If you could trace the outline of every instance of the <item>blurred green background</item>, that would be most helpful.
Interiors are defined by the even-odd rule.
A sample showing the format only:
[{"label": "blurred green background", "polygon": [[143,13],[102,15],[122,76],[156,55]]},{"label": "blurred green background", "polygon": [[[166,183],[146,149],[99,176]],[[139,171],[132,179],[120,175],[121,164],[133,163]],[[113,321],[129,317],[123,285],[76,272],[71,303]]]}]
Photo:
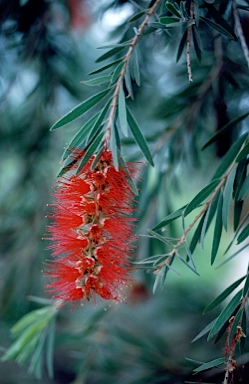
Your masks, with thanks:
[{"label": "blurred green background", "polygon": [[[44,290],[44,278],[41,272],[50,252],[46,250],[48,242],[42,240],[48,223],[47,215],[53,187],[63,149],[80,126],[81,122],[54,132],[48,131],[52,124],[72,107],[93,93],[93,89],[80,83],[92,69],[99,66],[93,62],[103,51],[96,48],[115,41],[122,33],[133,34],[124,21],[135,11],[129,1],[31,0],[0,0],[0,112],[0,242],[1,248],[0,273],[0,349],[2,354],[12,343],[10,329],[22,316],[50,302],[50,298]],[[28,372],[28,364],[23,367],[12,361],[2,362],[0,366],[0,383],[5,384],[52,383],[97,384],[116,383],[120,384],[179,383],[198,380],[190,375],[195,364],[184,358],[205,361],[220,356],[224,342],[214,346],[202,339],[191,345],[191,340],[215,317],[215,313],[202,316],[203,307],[225,287],[243,274],[228,267],[217,270],[209,266],[210,249],[207,237],[204,252],[199,246],[196,261],[201,279],[181,265],[174,265],[180,276],[171,271],[164,288],[152,294],[154,276],[144,271],[134,273],[134,283],[127,293],[127,303],[115,305],[87,303],[73,312],[67,306],[59,313],[56,325],[54,360],[54,379],[48,379],[45,362],[41,381]],[[218,148],[207,151],[203,159],[198,158],[197,144],[209,136],[210,126],[216,122],[215,114],[203,113],[203,128],[185,135],[185,140],[172,142],[173,154],[161,146],[155,155],[155,169],[143,165],[141,175],[137,234],[144,234],[168,213],[188,202],[205,182],[216,166]],[[130,104],[151,146],[165,139],[167,122],[172,122],[196,90],[188,86],[184,62],[175,69],[175,58],[169,59],[165,52],[166,38],[151,37],[141,45],[141,58],[142,86],[135,89],[135,101]],[[137,257],[142,258],[163,252],[163,245],[154,239],[143,237],[138,240]],[[130,138],[124,140],[123,150],[127,160],[144,161]],[[207,53],[201,67],[193,59],[193,69],[197,83],[202,81],[210,65]],[[205,382],[214,382],[216,372],[204,378]],[[172,234],[180,234],[182,228],[172,225]],[[207,107],[212,112],[214,107],[211,101]],[[145,1],[137,1],[142,7]]]}]

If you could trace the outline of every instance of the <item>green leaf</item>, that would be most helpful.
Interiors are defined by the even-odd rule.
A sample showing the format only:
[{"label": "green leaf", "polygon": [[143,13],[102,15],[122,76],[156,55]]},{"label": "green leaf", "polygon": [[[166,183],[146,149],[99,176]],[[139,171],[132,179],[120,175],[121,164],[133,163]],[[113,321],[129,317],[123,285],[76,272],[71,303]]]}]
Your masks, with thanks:
[{"label": "green leaf", "polygon": [[82,143],[86,140],[87,135],[91,129],[94,125],[100,114],[101,113],[98,113],[95,115],[84,124],[84,125],[74,137],[67,147],[66,148],[62,157],[63,162],[70,154],[72,154],[72,151],[77,148],[82,147]]},{"label": "green leaf", "polygon": [[217,132],[212,136],[211,137],[202,148],[203,149],[204,149],[212,143],[216,141],[222,133],[222,135],[223,135],[225,131],[226,131],[230,129],[236,124],[240,122],[242,120],[249,115],[249,112],[246,112],[232,119],[226,124]]},{"label": "green leaf", "polygon": [[233,219],[234,230],[237,230],[238,226],[240,222],[242,212],[243,208],[244,201],[237,201],[237,199],[234,203],[234,221]]},{"label": "green leaf", "polygon": [[240,162],[244,159],[249,155],[249,142],[247,142],[244,147],[240,152],[236,159],[236,162]]},{"label": "green leaf", "polygon": [[247,224],[245,228],[244,228],[240,234],[237,239],[237,244],[239,244],[245,240],[249,235],[249,224]]},{"label": "green leaf", "polygon": [[147,144],[145,139],[142,134],[135,120],[127,106],[127,118],[130,129],[133,136],[135,140],[139,146],[144,155],[150,164],[150,165],[154,166],[153,160],[151,155]]},{"label": "green leaf", "polygon": [[123,171],[124,172],[125,172],[128,178],[128,182],[131,189],[135,195],[136,196],[138,196],[139,193],[135,183],[133,179],[125,162],[119,150],[118,149],[118,153],[119,163]]},{"label": "green leaf", "polygon": [[[196,268],[191,267],[188,262],[184,260],[181,256],[178,256],[178,259],[188,268],[198,276],[200,276],[196,269]],[[188,253],[187,251],[188,255],[190,255],[189,251]],[[192,257],[191,258],[192,260]]]},{"label": "green leaf", "polygon": [[53,364],[54,345],[55,343],[55,320],[53,319],[49,327],[47,337],[47,345],[46,362],[48,374],[49,378],[52,379],[54,375]]},{"label": "green leaf", "polygon": [[125,80],[125,84],[130,97],[131,97],[132,100],[134,100],[133,90],[131,78],[130,69],[130,62],[129,62],[126,67],[125,76],[124,75]]},{"label": "green leaf", "polygon": [[236,294],[224,309],[218,317],[210,332],[208,336],[208,340],[209,340],[215,336],[220,330],[222,327],[229,319],[239,304],[241,300],[242,296],[242,290],[236,293]]},{"label": "green leaf", "polygon": [[227,288],[218,296],[209,304],[207,305],[203,311],[204,314],[210,311],[220,304],[222,302],[242,283],[242,281],[245,279],[246,275],[237,280],[233,283]]},{"label": "green leaf", "polygon": [[229,343],[230,345],[233,338],[237,331],[237,326],[239,326],[241,322],[243,313],[244,312],[244,308],[240,308],[235,316],[235,317],[232,324],[231,329],[229,336]]},{"label": "green leaf", "polygon": [[219,32],[223,35],[233,40],[235,40],[234,35],[230,33],[230,28],[229,30],[218,24],[205,17],[201,16],[200,15],[200,20],[201,20],[205,23],[210,27],[213,29],[217,30]]},{"label": "green leaf", "polygon": [[218,168],[213,176],[213,180],[218,178],[222,176],[230,165],[231,165],[238,153],[243,143],[247,137],[249,133],[245,133],[237,139],[233,145],[231,147],[222,160]]},{"label": "green leaf", "polygon": [[243,184],[239,193],[238,198],[240,200],[244,199],[248,196],[249,192],[249,175],[247,175],[247,176],[244,180]]},{"label": "green leaf", "polygon": [[181,15],[180,14],[174,5],[167,1],[166,2],[166,6],[169,11],[178,18],[181,19]]},{"label": "green leaf", "polygon": [[209,12],[216,23],[226,31],[227,31],[227,33],[231,35],[234,40],[237,40],[237,36],[235,34],[233,29],[228,23],[221,15],[221,12],[217,10],[215,6],[211,4],[206,4],[207,9],[208,7]]},{"label": "green leaf", "polygon": [[101,92],[91,97],[83,102],[77,106],[75,108],[65,115],[54,124],[51,128],[51,130],[53,130],[61,127],[76,119],[82,115],[89,110],[104,98],[110,91],[110,89]]},{"label": "green leaf", "polygon": [[200,64],[202,57],[201,44],[201,40],[199,35],[198,30],[194,24],[192,31],[194,47],[197,59]]},{"label": "green leaf", "polygon": [[234,181],[236,173],[236,168],[234,167],[229,176],[226,182],[226,184],[224,190],[224,196],[222,210],[222,216],[223,226],[227,232],[229,213],[229,209],[232,198],[232,196]]},{"label": "green leaf", "polygon": [[117,171],[119,169],[118,150],[119,148],[120,150],[120,141],[119,137],[118,132],[114,123],[111,126],[111,135],[110,144],[110,148],[112,152],[114,166]]},{"label": "green leaf", "polygon": [[119,53],[124,50],[124,48],[127,46],[119,46],[115,47],[105,53],[99,57],[97,58],[96,63],[98,63],[107,59]]},{"label": "green leaf", "polygon": [[181,57],[185,46],[187,41],[187,29],[185,29],[185,30],[180,41],[179,47],[178,48],[176,62],[178,62]]},{"label": "green leaf", "polygon": [[122,57],[121,59],[116,60],[108,64],[93,71],[87,74],[88,76],[91,75],[102,72],[103,71],[121,62],[122,61],[123,61]]},{"label": "green leaf", "polygon": [[243,331],[246,336],[246,337],[241,338],[240,341],[239,345],[240,349],[240,354],[242,355],[244,352],[245,345],[247,340],[247,320],[246,313],[247,312],[243,311],[241,325]]},{"label": "green leaf", "polygon": [[[150,229],[148,229],[148,232],[155,238],[156,238],[162,242],[168,245],[172,246],[172,244],[166,237],[162,236],[154,231]],[[167,256],[167,254],[165,257],[166,260]]]},{"label": "green leaf", "polygon": [[138,58],[137,49],[138,48],[134,49],[133,54],[131,60],[131,75],[134,80],[139,87],[141,84],[140,74]]},{"label": "green leaf", "polygon": [[219,191],[215,197],[211,204],[209,206],[207,211],[206,211],[201,232],[200,241],[202,247],[204,250],[204,239],[212,220],[216,211],[220,193]]},{"label": "green leaf", "polygon": [[219,178],[218,180],[214,180],[201,190],[191,201],[187,206],[184,212],[184,215],[185,217],[201,204],[214,190],[218,185],[220,182]]},{"label": "green leaf", "polygon": [[249,246],[249,244],[246,244],[237,251],[230,256],[223,262],[216,267],[217,268],[219,268],[225,264],[240,253],[246,248]]},{"label": "green leaf", "polygon": [[244,181],[246,177],[247,171],[247,159],[243,158],[238,164],[235,178],[234,185],[233,196],[235,203],[238,199],[239,201],[239,195]]},{"label": "green leaf", "polygon": [[212,320],[199,334],[198,332],[198,335],[191,341],[193,342],[197,341],[199,339],[203,336],[208,332],[209,332],[212,327],[217,319]]},{"label": "green leaf", "polygon": [[214,262],[217,254],[220,242],[222,231],[222,216],[223,198],[222,194],[221,192],[219,199],[216,216],[216,220],[214,228],[213,241],[212,245],[211,258],[211,264],[212,266]]},{"label": "green leaf", "polygon": [[127,138],[128,135],[128,128],[127,121],[126,104],[124,91],[122,86],[121,86],[119,91],[118,102],[118,115],[120,126],[122,131]]},{"label": "green leaf", "polygon": [[122,62],[118,64],[112,74],[111,83],[114,84],[118,78],[123,67],[124,63],[123,60]]},{"label": "green leaf", "polygon": [[221,365],[226,363],[226,359],[224,358],[218,358],[203,364],[197,368],[194,369],[194,372],[198,373],[199,372],[213,368]]},{"label": "green leaf", "polygon": [[186,205],[172,213],[167,216],[153,228],[154,231],[164,227],[178,218],[182,216],[182,213],[183,211],[186,207]]},{"label": "green leaf", "polygon": [[101,125],[107,113],[112,101],[112,98],[108,100],[98,117],[96,121],[94,123],[89,132],[86,141],[86,143],[88,146],[99,132],[100,129],[102,129]]},{"label": "green leaf", "polygon": [[245,283],[243,290],[243,294],[242,292],[243,297],[246,297],[248,295],[249,287],[249,273],[248,271]]},{"label": "green leaf", "polygon": [[79,174],[84,167],[95,152],[99,145],[100,145],[105,133],[101,131],[93,141],[86,151],[84,156],[80,163],[76,172],[76,174]]},{"label": "green leaf", "polygon": [[172,17],[168,16],[170,17],[163,17],[159,18],[159,22],[162,24],[167,25],[165,26],[170,26],[172,24],[176,24],[174,23],[180,24],[181,22],[178,17]]},{"label": "green leaf", "polygon": [[135,14],[126,21],[131,22],[132,22],[139,19],[145,15],[146,11],[141,11]]},{"label": "green leaf", "polygon": [[107,75],[105,76],[97,77],[89,80],[83,81],[80,82],[88,86],[100,86],[107,83],[111,81],[111,75]]},{"label": "green leaf", "polygon": [[191,240],[190,245],[189,247],[191,252],[193,253],[197,245],[200,238],[203,226],[203,225],[205,218],[205,214],[204,214],[201,219],[197,227]]}]

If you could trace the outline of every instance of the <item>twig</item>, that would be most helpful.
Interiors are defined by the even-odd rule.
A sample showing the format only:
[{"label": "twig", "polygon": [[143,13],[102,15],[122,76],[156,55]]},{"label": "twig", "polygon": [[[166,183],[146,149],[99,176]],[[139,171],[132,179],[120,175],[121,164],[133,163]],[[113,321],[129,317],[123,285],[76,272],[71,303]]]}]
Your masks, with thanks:
[{"label": "twig", "polygon": [[[191,42],[192,30],[193,26],[192,24],[188,26],[187,33],[187,68],[188,72],[189,82],[192,82],[193,80],[191,66],[191,55],[190,57]],[[194,16],[193,8],[194,6],[194,0],[192,0],[190,4],[190,20],[192,23]]]},{"label": "twig", "polygon": [[136,34],[130,43],[130,46],[124,58],[123,65],[122,69],[120,73],[116,84],[114,93],[111,106],[110,107],[110,111],[109,116],[107,120],[106,133],[105,140],[107,145],[108,145],[110,138],[111,132],[111,128],[115,117],[115,113],[118,102],[118,97],[119,93],[125,74],[126,69],[135,47],[149,21],[150,17],[154,14],[156,9],[160,3],[162,1],[160,0],[156,0],[156,1],[153,6],[149,9],[148,8],[147,14],[143,22],[140,26]]},{"label": "twig", "polygon": [[239,15],[236,2],[235,0],[232,2],[233,6],[233,12],[235,23],[235,25],[237,32],[241,45],[243,52],[248,66],[249,68],[249,52],[245,37],[243,31]]},{"label": "twig", "polygon": [[207,201],[203,208],[194,219],[185,231],[174,247],[172,251],[168,254],[168,257],[161,263],[163,264],[158,265],[156,270],[155,273],[156,275],[164,266],[168,265],[169,262],[172,257],[177,254],[177,250],[180,246],[186,242],[187,235],[191,230],[199,219],[204,215],[215,198],[217,194],[224,185],[228,177],[237,163],[233,162],[227,171],[222,178],[220,182],[216,188],[214,190],[209,201]]}]

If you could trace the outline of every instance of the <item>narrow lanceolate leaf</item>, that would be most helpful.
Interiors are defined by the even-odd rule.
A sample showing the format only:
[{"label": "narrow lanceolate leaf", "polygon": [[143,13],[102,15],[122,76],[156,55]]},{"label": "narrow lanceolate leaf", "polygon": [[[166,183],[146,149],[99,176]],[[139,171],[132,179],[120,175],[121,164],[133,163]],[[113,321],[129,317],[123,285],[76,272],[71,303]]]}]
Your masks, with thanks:
[{"label": "narrow lanceolate leaf", "polygon": [[121,59],[116,60],[108,64],[93,71],[87,74],[89,75],[87,76],[99,73],[119,63],[124,60],[122,59],[122,57]]},{"label": "narrow lanceolate leaf", "polygon": [[118,53],[119,53],[124,50],[125,46],[118,46],[116,47],[115,47],[105,53],[99,57],[97,58],[96,63],[98,63],[107,59],[117,54]]},{"label": "narrow lanceolate leaf", "polygon": [[205,23],[210,27],[216,30],[222,34],[223,35],[233,40],[234,40],[234,36],[229,32],[231,31],[218,24],[205,17],[201,16],[200,15],[200,20],[201,20]]},{"label": "narrow lanceolate leaf", "polygon": [[91,129],[98,118],[98,116],[101,114],[99,113],[95,115],[84,124],[84,125],[74,137],[65,150],[64,155],[63,153],[62,159],[63,161],[71,154],[73,149],[78,148],[80,148],[83,141],[84,142],[86,139],[87,135]]},{"label": "narrow lanceolate leaf", "polygon": [[91,97],[80,104],[56,122],[51,128],[51,130],[53,130],[61,127],[76,119],[82,115],[89,110],[99,102],[109,93],[110,89],[101,92]]},{"label": "narrow lanceolate leaf", "polygon": [[188,268],[198,276],[200,276],[196,269],[190,266],[188,262],[184,260],[181,256],[178,256],[178,259]]},{"label": "narrow lanceolate leaf", "polygon": [[131,75],[134,80],[139,87],[141,84],[140,74],[138,58],[137,48],[135,48],[131,60]]},{"label": "narrow lanceolate leaf", "polygon": [[215,6],[208,1],[207,2],[206,0],[205,5],[209,11],[209,12],[216,23],[225,30],[232,36],[234,40],[237,40],[237,37],[235,33],[234,34],[234,30],[226,20],[222,17],[221,12],[218,11]]},{"label": "narrow lanceolate leaf", "polygon": [[212,245],[211,258],[211,265],[214,263],[218,250],[220,242],[222,231],[222,214],[223,200],[223,196],[221,192],[219,199],[218,205],[217,208],[216,219],[214,229],[213,241]]},{"label": "narrow lanceolate leaf", "polygon": [[249,155],[249,142],[247,142],[244,147],[240,152],[236,159],[236,162],[239,162],[244,159]]},{"label": "narrow lanceolate leaf", "polygon": [[170,17],[163,17],[159,18],[159,22],[162,24],[166,24],[164,25],[169,26],[172,24],[178,23],[179,25],[180,19],[177,17],[173,17],[174,16]]},{"label": "narrow lanceolate leaf", "polygon": [[231,203],[234,181],[236,173],[236,168],[234,167],[227,180],[226,185],[224,190],[224,194],[222,210],[222,216],[223,226],[227,232],[229,213],[229,208]]},{"label": "narrow lanceolate leaf", "polygon": [[223,310],[217,319],[212,328],[208,336],[208,340],[209,340],[215,336],[220,330],[223,326],[229,319],[239,304],[242,298],[242,290],[240,290],[233,298]]},{"label": "narrow lanceolate leaf", "polygon": [[110,82],[111,78],[111,75],[105,75],[107,76],[103,76],[90,79],[90,80],[82,81],[80,82],[88,86],[100,86],[109,82]]},{"label": "narrow lanceolate leaf", "polygon": [[117,80],[123,67],[124,63],[123,61],[117,65],[112,74],[111,83],[114,84]]},{"label": "narrow lanceolate leaf", "polygon": [[127,63],[124,79],[125,77],[125,84],[130,97],[131,97],[132,100],[134,100],[133,90],[131,77],[130,68],[130,62],[128,62],[128,65]]},{"label": "narrow lanceolate leaf", "polygon": [[204,314],[212,310],[213,309],[226,299],[229,295],[231,293],[241,284],[244,279],[245,279],[246,275],[237,280],[233,283],[227,288],[218,296],[209,304],[207,305],[203,311]]},{"label": "narrow lanceolate leaf", "polygon": [[247,160],[248,159],[244,158],[238,164],[235,178],[233,190],[233,197],[235,202],[241,198],[239,197],[242,186],[246,178],[247,172]]},{"label": "narrow lanceolate leaf", "polygon": [[243,290],[243,294],[242,292],[243,297],[246,297],[248,295],[249,287],[249,273],[248,271],[245,283]]},{"label": "narrow lanceolate leaf", "polygon": [[180,14],[174,5],[167,1],[166,4],[167,9],[175,16],[176,16],[176,17],[181,19],[181,15]]},{"label": "narrow lanceolate leaf", "polygon": [[217,319],[215,319],[209,323],[194,339],[191,341],[193,342],[197,341],[199,339],[207,333],[208,333],[214,324]]},{"label": "narrow lanceolate leaf", "polygon": [[126,21],[130,22],[134,22],[133,21],[137,20],[143,16],[144,16],[146,11],[141,11],[137,13],[131,17]]},{"label": "narrow lanceolate leaf", "polygon": [[112,152],[114,166],[117,171],[119,168],[118,151],[120,144],[119,135],[114,123],[113,123],[111,127],[111,135],[110,144],[110,148]]},{"label": "narrow lanceolate leaf", "polygon": [[201,44],[201,40],[199,35],[198,30],[194,24],[192,31],[193,31],[193,39],[194,47],[196,55],[198,61],[201,62],[202,57]]},{"label": "narrow lanceolate leaf", "polygon": [[164,219],[153,228],[154,231],[164,227],[178,218],[182,216],[182,213],[183,211],[186,207],[186,205],[181,208],[165,217]]},{"label": "narrow lanceolate leaf", "polygon": [[223,364],[225,364],[226,361],[225,358],[218,358],[203,364],[194,370],[194,372],[198,373],[199,372],[213,368],[219,366]]},{"label": "narrow lanceolate leaf", "polygon": [[205,218],[205,214],[204,214],[201,219],[197,227],[191,240],[190,245],[189,247],[191,252],[193,253],[200,239],[203,226]]},{"label": "narrow lanceolate leaf", "polygon": [[249,114],[248,110],[247,112],[235,117],[235,118],[232,119],[226,124],[207,141],[203,148],[204,149],[212,143],[216,141],[222,133],[223,135],[224,133],[224,132],[230,129],[235,125],[241,121],[249,115]]},{"label": "narrow lanceolate leaf", "polygon": [[129,109],[127,107],[127,118],[130,129],[133,136],[135,140],[139,146],[144,155],[148,161],[153,167],[154,165],[153,160],[149,149],[145,139],[142,134],[136,122]]},{"label": "narrow lanceolate leaf", "polygon": [[126,107],[126,103],[124,91],[122,86],[121,86],[119,91],[118,102],[118,115],[120,126],[122,131],[127,138],[128,135],[128,131],[127,118]]},{"label": "narrow lanceolate leaf", "polygon": [[110,98],[102,110],[97,119],[94,123],[89,132],[88,135],[86,142],[86,143],[88,146],[98,133],[100,129],[100,127],[106,115],[112,101]]},{"label": "narrow lanceolate leaf", "polygon": [[235,316],[235,317],[232,324],[231,329],[229,336],[229,344],[230,344],[237,331],[237,325],[238,327],[241,323],[242,317],[244,310],[244,308],[240,308]]},{"label": "narrow lanceolate leaf", "polygon": [[87,163],[88,161],[95,152],[98,147],[101,143],[101,141],[103,138],[105,132],[100,132],[91,144],[86,151],[86,152],[78,167],[76,174],[79,174],[80,172],[84,167]]},{"label": "narrow lanceolate leaf", "polygon": [[239,194],[238,199],[240,200],[244,199],[248,196],[249,192],[249,176],[248,174],[244,181],[240,191]]},{"label": "narrow lanceolate leaf", "polygon": [[245,346],[247,338],[247,318],[246,313],[247,312],[243,311],[241,325],[243,331],[245,335],[246,336],[242,338],[241,337],[239,346],[240,348],[240,354],[242,355],[244,351]]},{"label": "narrow lanceolate leaf", "polygon": [[176,60],[178,62],[181,57],[185,46],[187,41],[187,29],[185,29],[185,30],[182,37],[178,48]]},{"label": "narrow lanceolate leaf", "polygon": [[218,180],[214,180],[200,191],[192,200],[187,206],[184,212],[184,215],[185,217],[202,203],[214,190],[218,185],[220,181],[219,178]]},{"label": "narrow lanceolate leaf", "polygon": [[218,178],[221,177],[232,163],[236,157],[239,152],[242,145],[246,139],[248,135],[248,133],[245,133],[236,140],[236,141],[231,147],[227,153],[222,160],[218,168],[213,176],[213,180]]},{"label": "narrow lanceolate leaf", "polygon": [[237,244],[239,244],[245,240],[249,235],[249,224],[247,224],[245,228],[244,228],[240,234],[237,239]]},{"label": "narrow lanceolate leaf", "polygon": [[246,244],[237,251],[230,256],[223,262],[216,267],[217,268],[219,268],[235,257],[239,254],[246,248],[249,246],[249,244]]},{"label": "narrow lanceolate leaf", "polygon": [[48,330],[47,343],[47,347],[46,362],[48,373],[49,378],[52,379],[54,375],[53,362],[54,349],[55,339],[55,320],[53,319]]},{"label": "narrow lanceolate leaf", "polygon": [[202,228],[201,232],[200,241],[202,247],[204,250],[204,242],[205,236],[213,218],[216,211],[219,198],[219,194],[218,192],[214,200],[209,206],[208,210],[206,212]]}]

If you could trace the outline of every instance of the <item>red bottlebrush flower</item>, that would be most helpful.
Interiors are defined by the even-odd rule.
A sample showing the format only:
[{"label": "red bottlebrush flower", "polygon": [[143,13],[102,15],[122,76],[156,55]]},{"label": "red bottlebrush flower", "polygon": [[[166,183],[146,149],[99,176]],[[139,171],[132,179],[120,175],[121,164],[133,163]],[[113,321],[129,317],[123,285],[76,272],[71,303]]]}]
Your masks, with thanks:
[{"label": "red bottlebrush flower", "polygon": [[[59,181],[54,195],[56,199],[51,217],[54,223],[47,228],[54,243],[50,246],[54,260],[48,263],[49,269],[45,271],[52,280],[46,287],[52,293],[54,298],[72,302],[93,298],[97,295],[107,300],[121,301],[122,295],[122,286],[128,285],[131,280],[129,274],[130,270],[128,257],[133,248],[132,243],[135,239],[133,232],[134,219],[130,217],[133,211],[133,193],[129,185],[126,169],[122,168],[117,171],[113,164],[111,151],[104,150],[95,168],[91,171],[91,165],[95,157],[94,155],[79,174],[75,175],[73,169]],[[127,165],[130,172],[134,175],[134,170]]]}]

